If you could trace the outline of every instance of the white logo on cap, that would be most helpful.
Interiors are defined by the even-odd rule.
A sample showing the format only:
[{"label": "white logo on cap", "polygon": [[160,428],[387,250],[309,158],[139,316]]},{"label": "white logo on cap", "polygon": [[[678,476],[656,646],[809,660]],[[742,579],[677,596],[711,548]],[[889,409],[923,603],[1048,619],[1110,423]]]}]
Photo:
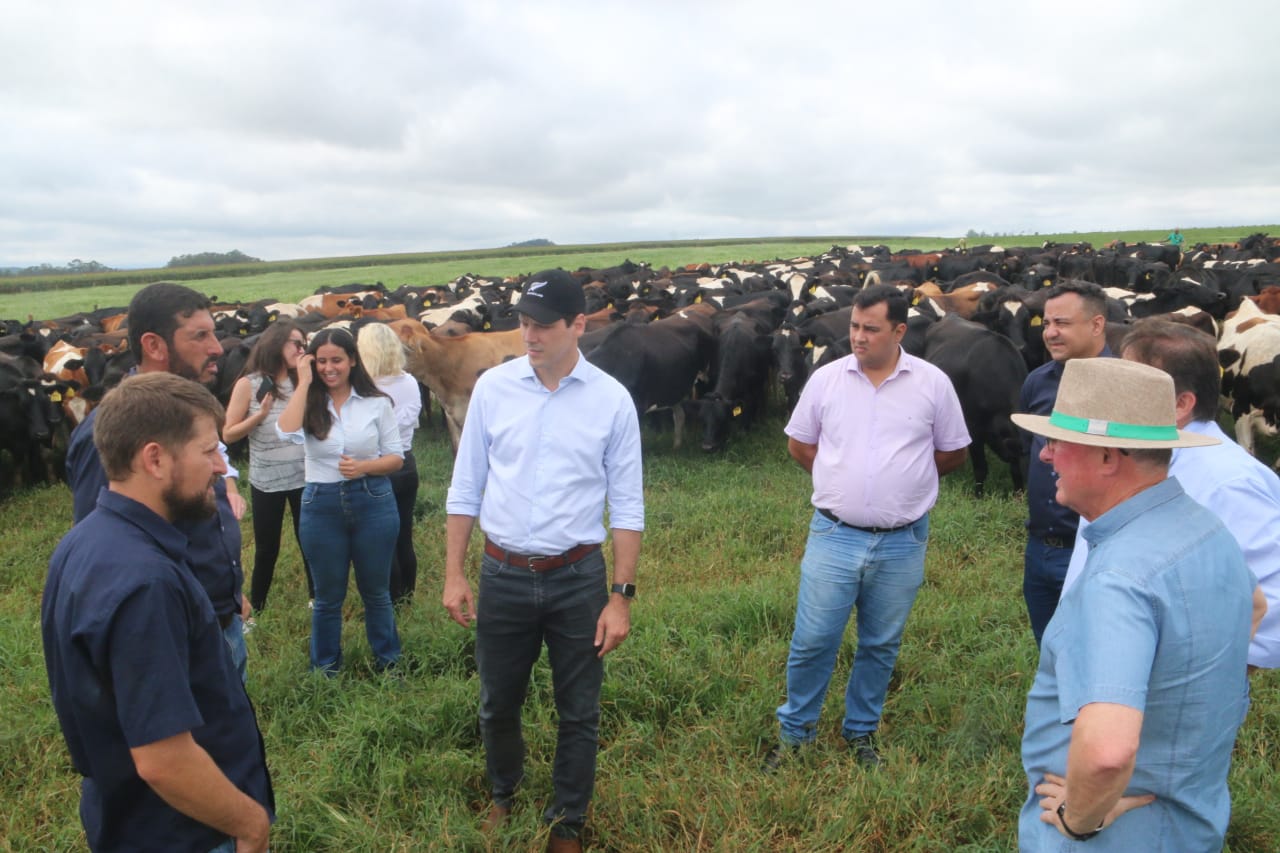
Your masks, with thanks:
[{"label": "white logo on cap", "polygon": [[526,295],[531,296],[536,296],[542,299],[544,295],[538,291],[548,283],[544,281],[538,281],[530,284],[526,292]]}]

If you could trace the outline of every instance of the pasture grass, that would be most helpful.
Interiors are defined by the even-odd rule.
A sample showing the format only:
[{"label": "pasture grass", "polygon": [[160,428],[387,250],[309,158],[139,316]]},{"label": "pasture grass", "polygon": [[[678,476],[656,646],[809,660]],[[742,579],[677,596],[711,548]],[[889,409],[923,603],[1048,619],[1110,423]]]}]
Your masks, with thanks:
[{"label": "pasture grass", "polygon": [[[906,632],[882,722],[884,770],[867,774],[845,750],[837,729],[854,642],[851,633],[841,649],[817,744],[767,776],[759,764],[776,736],[775,708],[782,701],[800,555],[809,514],[809,479],[787,456],[778,414],[712,457],[691,446],[673,452],[670,432],[644,428],[647,519],[631,636],[607,661],[597,787],[587,839],[589,849],[611,851],[1003,851],[1015,849],[1016,813],[1026,793],[1019,756],[1023,704],[1037,662],[1021,599],[1022,498],[1012,495],[1004,466],[993,468],[987,499],[975,500],[968,468],[945,479],[933,519],[926,577]],[[449,445],[441,428],[420,429],[415,443],[422,479],[415,539],[421,565],[417,596],[398,621],[410,673],[401,681],[373,674],[357,594],[349,594],[345,632],[347,668],[337,680],[314,677],[306,671],[309,617],[297,546],[287,534],[269,603],[250,637],[249,688],[264,735],[280,813],[271,844],[276,851],[485,850],[478,826],[487,805],[472,634],[451,622],[440,605]],[[20,493],[3,505],[6,532],[0,554],[0,741],[6,761],[0,764],[0,851],[84,849],[77,814],[78,786],[48,698],[39,639],[39,602],[47,556],[68,526],[72,506],[66,488],[54,486]],[[1253,678],[1253,705],[1238,742],[1231,777],[1234,806],[1228,841],[1232,852],[1280,850],[1280,784],[1274,761],[1280,750],[1280,677],[1272,671]],[[549,794],[555,731],[549,673],[544,660],[536,666],[525,715],[528,758],[525,785],[499,847],[540,851],[547,838],[540,816]],[[245,558],[252,563],[252,532],[245,523]]]}]

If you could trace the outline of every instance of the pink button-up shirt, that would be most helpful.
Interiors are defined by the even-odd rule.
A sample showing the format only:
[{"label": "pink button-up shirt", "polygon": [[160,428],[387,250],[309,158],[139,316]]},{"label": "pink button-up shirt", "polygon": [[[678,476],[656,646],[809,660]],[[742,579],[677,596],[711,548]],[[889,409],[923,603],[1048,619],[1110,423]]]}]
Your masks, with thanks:
[{"label": "pink button-up shirt", "polygon": [[784,432],[796,441],[817,446],[812,473],[814,487],[813,506],[830,511],[849,524],[866,527],[896,527],[916,521],[933,507],[938,494],[939,479],[933,451],[951,451],[967,447],[971,442],[956,393],[947,375],[932,365],[901,350],[899,361],[893,373],[877,388],[862,372],[853,354],[820,368],[811,376]]}]

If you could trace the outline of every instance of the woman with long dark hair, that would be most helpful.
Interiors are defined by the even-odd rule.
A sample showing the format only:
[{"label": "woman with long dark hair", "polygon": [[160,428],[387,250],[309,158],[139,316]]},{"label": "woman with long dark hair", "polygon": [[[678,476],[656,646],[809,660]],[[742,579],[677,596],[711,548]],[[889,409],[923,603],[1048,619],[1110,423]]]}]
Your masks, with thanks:
[{"label": "woman with long dark hair", "polygon": [[360,363],[354,337],[346,328],[326,328],[312,336],[307,352],[297,360],[298,389],[276,422],[280,436],[305,445],[306,484],[302,496],[301,543],[312,570],[316,588],[310,651],[311,667],[333,676],[341,667],[342,608],[348,586],[348,567],[353,565],[357,587],[365,607],[366,634],[378,672],[394,667],[400,658],[400,645],[389,590],[391,560],[400,523],[388,475],[403,466],[403,450],[390,399],[378,389]]},{"label": "woman with long dark hair", "polygon": [[[264,610],[279,553],[285,506],[289,506],[294,533],[301,547],[299,529],[301,496],[305,482],[303,446],[277,436],[275,426],[297,383],[296,364],[306,345],[304,332],[288,320],[277,320],[263,332],[251,351],[241,376],[234,385],[226,411],[222,440],[229,444],[247,437],[249,445],[252,520],[254,537],[254,562],[251,582],[250,601],[254,611]],[[303,560],[309,601],[316,596],[305,554]]]}]

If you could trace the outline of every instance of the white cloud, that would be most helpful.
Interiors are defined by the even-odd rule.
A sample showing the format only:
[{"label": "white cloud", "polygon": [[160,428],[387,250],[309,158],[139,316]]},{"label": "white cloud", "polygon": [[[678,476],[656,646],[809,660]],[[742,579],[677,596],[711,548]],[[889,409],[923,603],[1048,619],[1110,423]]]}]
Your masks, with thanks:
[{"label": "white cloud", "polygon": [[1189,2],[1079,3],[1067,7],[1007,2],[968,5],[918,0],[867,7],[835,2],[563,2],[517,5],[495,1],[217,3],[48,1],[7,10],[0,53],[0,264],[63,263],[74,257],[116,265],[161,264],[174,254],[235,248],[264,258],[491,246],[538,236],[561,242],[828,233],[959,234],[970,228],[1019,232],[1258,223],[1276,219],[1280,164],[1274,155],[1280,122],[1266,97],[1280,70],[1272,44],[1280,7],[1249,1],[1213,9]]}]

